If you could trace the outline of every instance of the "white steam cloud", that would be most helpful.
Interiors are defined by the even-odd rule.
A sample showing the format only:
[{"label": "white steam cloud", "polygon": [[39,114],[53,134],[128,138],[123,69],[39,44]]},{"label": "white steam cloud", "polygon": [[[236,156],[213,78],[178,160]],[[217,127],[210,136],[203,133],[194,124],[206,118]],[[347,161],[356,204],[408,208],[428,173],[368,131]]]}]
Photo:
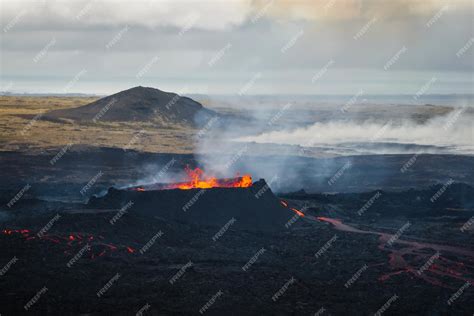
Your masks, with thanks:
[{"label": "white steam cloud", "polygon": [[[419,123],[412,121],[407,121],[395,123],[389,120],[385,123],[368,120],[363,122],[351,121],[338,121],[318,122],[308,127],[266,132],[256,135],[237,138],[236,141],[292,145],[297,145],[305,147],[336,146],[351,143],[396,144],[405,144],[443,148],[453,153],[468,154],[474,154],[473,116],[468,113],[463,108],[453,111],[448,115],[431,119],[424,123]],[[379,146],[377,153],[384,153],[386,148]],[[417,151],[424,152],[422,148]],[[405,150],[399,153],[406,153]]]}]

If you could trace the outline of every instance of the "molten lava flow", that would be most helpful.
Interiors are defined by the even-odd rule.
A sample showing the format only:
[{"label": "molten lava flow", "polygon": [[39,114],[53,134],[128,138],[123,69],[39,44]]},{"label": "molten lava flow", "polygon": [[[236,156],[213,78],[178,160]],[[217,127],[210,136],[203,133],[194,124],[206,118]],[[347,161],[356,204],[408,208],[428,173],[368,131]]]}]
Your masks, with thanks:
[{"label": "molten lava flow", "polygon": [[73,233],[65,235],[58,235],[42,234],[44,235],[33,234],[31,230],[27,229],[4,229],[0,231],[0,238],[4,235],[15,238],[17,236],[23,237],[25,241],[40,240],[44,240],[52,242],[59,245],[61,247],[65,247],[63,253],[70,256],[78,252],[78,248],[83,247],[84,243],[88,245],[88,251],[90,258],[101,257],[108,253],[119,250],[124,250],[131,254],[137,252],[133,247],[121,245],[121,246],[109,244],[96,240],[105,238],[100,235],[95,239],[93,235],[77,233]]},{"label": "molten lava flow", "polygon": [[186,190],[190,189],[227,188],[246,188],[252,186],[252,177],[248,174],[241,176],[237,175],[235,178],[225,179],[219,179],[215,177],[207,176],[202,169],[198,168],[192,169],[186,168],[187,177],[188,177],[187,181],[177,183],[155,184],[131,188],[129,190],[140,191],[156,190],[179,189]]},{"label": "molten lava flow", "polygon": [[218,187],[230,188],[239,187],[250,187],[252,184],[252,179],[250,175],[246,175],[232,179],[218,179],[214,177],[206,177],[203,170],[199,168],[195,168],[194,170],[187,168],[186,172],[190,180],[186,182],[175,184],[170,184],[167,188],[192,189],[197,188],[202,188],[202,189]]},{"label": "molten lava flow", "polygon": [[[391,271],[381,275],[378,279],[383,282],[397,275],[409,274],[415,277],[420,278],[433,285],[451,289],[456,289],[452,284],[452,280],[461,280],[464,282],[474,283],[473,275],[474,267],[474,251],[468,249],[446,245],[420,241],[415,241],[399,239],[395,241],[399,246],[399,248],[388,245],[388,241],[394,236],[388,233],[366,230],[361,230],[342,223],[342,221],[337,219],[324,217],[318,217],[315,219],[330,223],[338,230],[348,232],[377,235],[379,236],[379,242],[378,249],[388,252],[389,259],[388,264]],[[453,258],[458,258],[467,262],[454,261]],[[437,251],[433,256],[433,251]]]},{"label": "molten lava flow", "polygon": [[302,217],[306,216],[304,214],[304,213],[299,210],[295,208],[289,208],[296,213],[298,215]]},{"label": "molten lava flow", "polygon": [[288,208],[294,212],[299,216],[301,217],[305,217],[305,214],[301,211],[295,208],[291,207],[289,207],[288,202],[284,201],[285,200],[280,200],[280,204],[285,207]]}]

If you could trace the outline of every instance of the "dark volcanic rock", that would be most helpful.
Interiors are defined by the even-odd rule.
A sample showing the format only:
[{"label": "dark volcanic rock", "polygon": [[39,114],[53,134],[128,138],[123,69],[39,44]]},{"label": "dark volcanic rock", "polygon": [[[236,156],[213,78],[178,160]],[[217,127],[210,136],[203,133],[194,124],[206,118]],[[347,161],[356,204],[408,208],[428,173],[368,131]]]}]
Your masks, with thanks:
[{"label": "dark volcanic rock", "polygon": [[380,190],[362,193],[314,194],[310,194],[299,192],[284,194],[280,196],[289,199],[311,201],[322,204],[326,204],[339,207],[343,211],[341,215],[360,217],[356,214],[360,209],[374,215],[386,217],[394,217],[403,216],[412,218],[417,217],[423,218],[443,216],[456,216],[467,219],[473,215],[474,209],[474,188],[464,183],[440,184],[421,189],[410,189],[402,191],[388,191]]},{"label": "dark volcanic rock", "polygon": [[266,185],[265,180],[260,180],[248,188],[222,188],[179,190],[181,189],[146,191],[120,190],[110,188],[105,196],[91,198],[88,204],[89,208],[119,209],[131,201],[133,205],[128,212],[144,214],[174,221],[213,226],[223,226],[233,218],[237,221],[232,226],[236,229],[261,230],[281,230],[286,222],[294,215],[289,209],[282,206],[278,199]]},{"label": "dark volcanic rock", "polygon": [[188,125],[195,125],[201,121],[206,121],[211,117],[217,115],[213,111],[206,109],[199,103],[189,98],[152,88],[138,86],[103,98],[84,106],[71,109],[64,109],[51,111],[45,115],[45,118],[52,120],[63,119],[71,119],[77,121],[129,121],[152,122],[161,125],[179,124]]}]

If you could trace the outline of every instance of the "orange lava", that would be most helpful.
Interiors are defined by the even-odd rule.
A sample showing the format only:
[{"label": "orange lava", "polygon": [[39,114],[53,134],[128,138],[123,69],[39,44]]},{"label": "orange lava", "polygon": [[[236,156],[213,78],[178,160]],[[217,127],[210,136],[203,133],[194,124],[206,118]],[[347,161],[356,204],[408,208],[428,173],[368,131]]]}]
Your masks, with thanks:
[{"label": "orange lava", "polygon": [[137,191],[141,192],[146,191],[159,190],[182,189],[182,190],[195,189],[224,188],[247,188],[253,185],[252,177],[248,174],[241,176],[238,174],[233,178],[224,178],[219,179],[213,176],[207,175],[205,173],[202,169],[198,168],[192,169],[186,167],[185,171],[187,175],[187,179],[183,182],[169,183],[159,183],[129,188],[129,190]]},{"label": "orange lava", "polygon": [[[104,255],[113,252],[111,251],[124,250],[132,255],[137,250],[129,246],[119,246],[98,241],[93,240],[98,240],[91,235],[76,233],[64,235],[56,235],[44,234],[40,236],[32,234],[32,231],[28,229],[4,229],[0,231],[0,238],[3,235],[7,235],[11,237],[19,236],[23,237],[25,241],[38,240],[45,240],[67,248],[63,250],[63,254],[70,255],[77,252],[77,247],[82,247],[83,244],[87,243],[91,249],[89,251],[91,259],[104,256]],[[100,234],[97,239],[105,239]]]},{"label": "orange lava", "polygon": [[289,208],[296,213],[298,215],[302,217],[306,216],[304,214],[304,213],[299,210],[295,208]]},{"label": "orange lava", "polygon": [[223,188],[244,188],[252,186],[252,177],[248,174],[234,178],[230,179],[218,179],[215,177],[206,176],[203,170],[199,168],[192,169],[186,168],[186,172],[189,180],[184,182],[169,184],[164,187],[164,189],[183,189],[183,190],[200,188],[201,189],[214,188],[218,187]]}]

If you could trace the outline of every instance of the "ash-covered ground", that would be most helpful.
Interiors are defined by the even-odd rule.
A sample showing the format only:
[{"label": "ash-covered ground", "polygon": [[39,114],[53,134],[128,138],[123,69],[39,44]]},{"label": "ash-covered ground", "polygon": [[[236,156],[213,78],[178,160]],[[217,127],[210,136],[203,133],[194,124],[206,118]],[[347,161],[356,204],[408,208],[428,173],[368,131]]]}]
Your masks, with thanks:
[{"label": "ash-covered ground", "polygon": [[[253,230],[225,212],[225,202],[214,205],[216,220],[210,225],[163,217],[161,210],[141,212],[139,204],[108,207],[86,203],[93,194],[103,197],[109,187],[133,185],[145,179],[147,166],[162,161],[161,165],[176,159],[168,173],[196,163],[193,155],[157,155],[108,149],[94,150],[69,151],[57,164],[50,165],[51,154],[29,156],[19,153],[2,153],[2,185],[0,279],[2,315],[33,314],[90,315],[106,314],[129,315],[229,314],[242,315],[314,315],[371,314],[472,315],[474,268],[473,217],[472,158],[465,156],[419,155],[415,164],[401,177],[399,171],[411,155],[353,157],[350,172],[359,176],[353,186],[359,190],[337,190],[345,185],[344,174],[331,186],[329,176],[322,181],[310,181],[292,193],[279,192],[274,199],[287,204],[287,219],[270,230]],[[304,158],[288,174],[294,176],[296,170],[315,167],[321,160]],[[340,169],[339,161],[328,174],[333,174]],[[266,163],[277,164],[279,158],[267,159]],[[407,175],[417,181],[406,183]],[[201,211],[197,206],[187,212]],[[243,204],[252,205],[247,197]],[[292,208],[305,214],[300,216]],[[22,197],[15,198],[23,190]]]}]

